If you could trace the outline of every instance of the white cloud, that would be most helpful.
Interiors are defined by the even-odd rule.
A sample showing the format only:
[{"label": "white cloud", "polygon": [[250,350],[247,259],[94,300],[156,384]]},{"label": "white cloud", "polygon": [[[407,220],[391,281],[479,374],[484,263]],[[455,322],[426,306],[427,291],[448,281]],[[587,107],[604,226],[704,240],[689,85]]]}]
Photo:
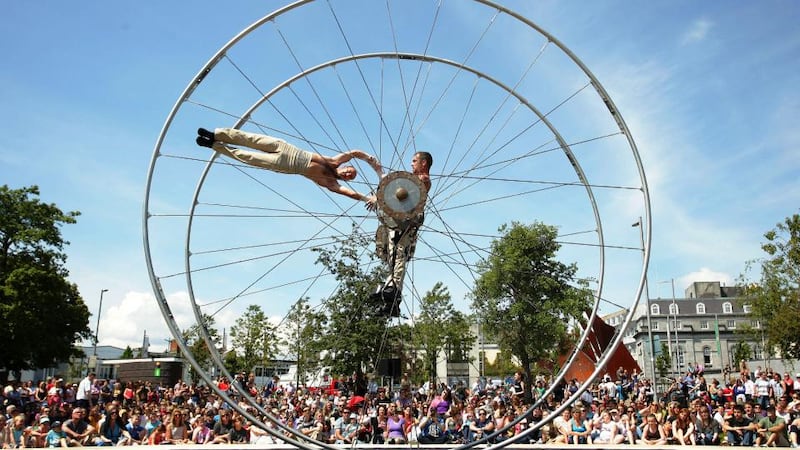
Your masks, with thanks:
[{"label": "white cloud", "polygon": [[705,39],[709,31],[713,27],[713,23],[705,19],[698,19],[692,23],[691,27],[681,36],[681,44],[685,45],[701,41]]},{"label": "white cloud", "polygon": [[[150,351],[161,352],[166,348],[168,340],[172,337],[153,294],[149,292],[128,291],[117,304],[112,295],[105,298],[101,315],[99,331],[99,344],[124,348],[128,345],[135,349],[141,345],[146,331],[150,344]],[[175,292],[167,296],[170,310],[180,330],[184,330],[196,324],[194,315],[187,292]],[[227,344],[230,348],[230,328],[243,312],[229,307],[214,315],[216,328],[221,337],[226,329]],[[270,316],[268,320],[275,326],[281,325],[283,316]],[[96,324],[96,316],[94,312],[89,322],[93,332]],[[286,332],[285,327],[280,327],[278,332]],[[289,349],[280,349],[284,353],[290,353]],[[203,311],[210,314],[210,310]]]}]

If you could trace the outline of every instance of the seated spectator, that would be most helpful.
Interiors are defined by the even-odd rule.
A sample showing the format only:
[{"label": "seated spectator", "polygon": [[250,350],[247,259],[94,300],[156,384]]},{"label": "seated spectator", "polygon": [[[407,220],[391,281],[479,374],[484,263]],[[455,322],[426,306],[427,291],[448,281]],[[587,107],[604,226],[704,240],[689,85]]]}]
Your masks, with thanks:
[{"label": "seated spectator", "polygon": [[126,428],[126,425],[121,418],[117,409],[112,408],[108,411],[108,415],[101,425],[98,436],[95,441],[98,446],[109,445],[131,445],[132,439]]},{"label": "seated spectator", "polygon": [[233,427],[230,432],[229,437],[229,442],[232,444],[245,444],[249,442],[249,435],[248,431],[244,426],[244,417],[237,415],[233,420]]},{"label": "seated spectator", "polygon": [[396,407],[394,408],[391,415],[387,419],[386,429],[384,432],[384,439],[387,444],[403,444],[407,443],[405,429],[405,420],[400,415]]},{"label": "seated spectator", "polygon": [[[445,433],[444,421],[438,416],[436,408],[431,407],[427,415],[419,423],[420,433],[417,441],[421,444],[443,444],[447,442],[447,437]],[[487,430],[491,424],[491,421],[486,421],[485,412],[486,411],[482,410],[484,415],[484,422],[486,426],[480,430]]]},{"label": "seated spectator", "polygon": [[172,413],[170,421],[166,425],[166,431],[165,442],[172,444],[182,444],[189,443],[191,438],[185,421],[183,412],[176,408]]},{"label": "seated spectator", "polygon": [[50,430],[46,436],[45,440],[48,448],[49,446],[51,448],[56,447],[68,448],[67,436],[62,429],[62,425],[60,421],[54,421]]},{"label": "seated spectator", "polygon": [[618,424],[612,420],[611,413],[605,410],[600,413],[599,420],[593,426],[592,441],[597,444],[619,444],[624,438],[618,434],[619,429]]},{"label": "seated spectator", "polygon": [[148,438],[148,443],[151,445],[156,445],[165,444],[169,443],[166,436],[166,424],[160,423],[150,434]]},{"label": "seated spectator", "polygon": [[753,446],[753,436],[754,432],[757,427],[752,421],[744,416],[744,410],[742,405],[735,405],[733,409],[733,413],[730,417],[726,419],[723,426],[723,430],[726,434],[728,445]]},{"label": "seated spectator", "polygon": [[767,416],[763,418],[758,422],[757,435],[755,442],[755,446],[763,446],[772,447],[770,446],[787,447],[790,445],[787,435],[787,425],[784,419],[776,415],[776,408],[771,405],[766,408]]},{"label": "seated spectator", "polygon": [[663,427],[659,424],[655,414],[649,414],[642,426],[640,443],[647,445],[655,445],[659,446],[666,445],[667,439]]},{"label": "seated spectator", "polygon": [[591,435],[591,429],[588,421],[584,417],[584,409],[575,407],[572,411],[572,417],[569,422],[569,426],[570,428],[567,442],[574,444],[592,444]]},{"label": "seated spectator", "polygon": [[219,421],[215,423],[213,430],[214,437],[212,443],[216,444],[219,443],[230,443],[230,433],[233,428],[231,417],[231,411],[225,410],[220,415]]},{"label": "seated spectator", "polygon": [[204,416],[197,416],[194,421],[191,439],[192,443],[199,444],[209,444],[213,439],[213,431],[211,427],[213,424],[213,418]]},{"label": "seated spectator", "polygon": [[699,410],[698,416],[695,422],[695,431],[696,435],[695,440],[695,445],[720,445],[720,438],[722,430],[721,426],[718,421],[711,417],[709,410],[705,407]]},{"label": "seated spectator", "polygon": [[672,428],[674,436],[677,441],[680,445],[694,445],[696,439],[694,422],[691,420],[688,408],[681,408],[676,419],[673,421]]},{"label": "seated spectator", "polygon": [[89,445],[93,437],[95,430],[85,419],[85,409],[78,407],[73,409],[71,416],[71,418],[62,424],[63,431],[66,433],[70,446],[84,446]]}]

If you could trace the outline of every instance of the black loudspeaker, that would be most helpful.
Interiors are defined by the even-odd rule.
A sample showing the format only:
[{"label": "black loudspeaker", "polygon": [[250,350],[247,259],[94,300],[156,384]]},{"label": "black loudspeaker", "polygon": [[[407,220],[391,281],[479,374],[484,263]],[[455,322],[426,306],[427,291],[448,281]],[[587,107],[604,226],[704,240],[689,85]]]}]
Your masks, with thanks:
[{"label": "black loudspeaker", "polygon": [[388,376],[394,378],[399,379],[401,375],[401,366],[399,358],[388,358],[379,360],[377,369],[378,375],[383,376]]}]

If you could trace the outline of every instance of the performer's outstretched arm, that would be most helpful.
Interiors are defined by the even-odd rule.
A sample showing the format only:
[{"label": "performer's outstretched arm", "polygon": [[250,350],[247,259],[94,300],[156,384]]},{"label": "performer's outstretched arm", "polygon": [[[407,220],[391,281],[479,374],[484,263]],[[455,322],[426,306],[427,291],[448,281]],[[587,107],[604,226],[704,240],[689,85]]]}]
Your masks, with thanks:
[{"label": "performer's outstretched arm", "polygon": [[361,150],[355,149],[339,154],[335,156],[331,157],[331,162],[337,166],[349,161],[354,158],[360,159],[368,163],[376,172],[381,178],[383,175],[383,169],[381,164],[377,158]]}]

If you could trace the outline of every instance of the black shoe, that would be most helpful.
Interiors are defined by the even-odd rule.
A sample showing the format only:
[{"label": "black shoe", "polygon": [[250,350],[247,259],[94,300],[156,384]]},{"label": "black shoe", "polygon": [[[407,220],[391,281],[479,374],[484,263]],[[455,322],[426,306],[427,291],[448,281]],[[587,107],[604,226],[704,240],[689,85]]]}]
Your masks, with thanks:
[{"label": "black shoe", "polygon": [[200,146],[211,148],[213,148],[214,140],[208,138],[204,136],[198,136],[196,139],[196,143]]},{"label": "black shoe", "polygon": [[213,141],[215,139],[214,132],[208,130],[203,128],[198,128],[197,132],[199,136],[204,137]]}]

